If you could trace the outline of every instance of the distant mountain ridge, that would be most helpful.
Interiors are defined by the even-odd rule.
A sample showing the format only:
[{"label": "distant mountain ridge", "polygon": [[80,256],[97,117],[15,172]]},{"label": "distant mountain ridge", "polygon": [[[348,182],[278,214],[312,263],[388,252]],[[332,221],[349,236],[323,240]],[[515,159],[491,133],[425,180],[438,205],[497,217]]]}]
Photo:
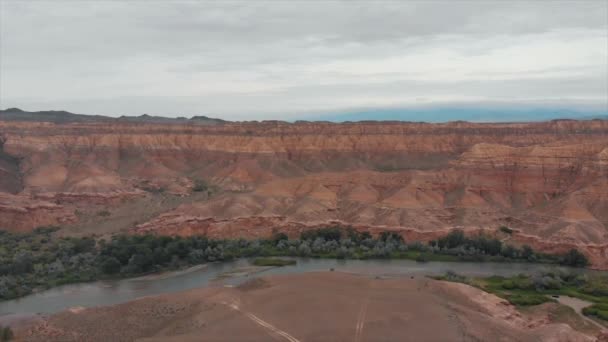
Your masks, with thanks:
[{"label": "distant mountain ridge", "polygon": [[416,122],[423,121],[431,123],[456,121],[477,122],[534,122],[567,119],[579,120],[602,119],[608,119],[608,110],[597,109],[591,110],[577,110],[557,107],[519,108],[498,107],[494,108],[470,107],[452,106],[454,107],[430,107],[408,108],[373,108],[359,110],[323,113],[307,119],[312,120],[320,120],[334,122],[353,122],[374,120]]},{"label": "distant mountain ridge", "polygon": [[304,117],[293,121],[273,120],[230,121],[201,115],[189,117],[168,117],[145,114],[137,116],[126,116],[114,117],[99,115],[77,114],[61,110],[33,111],[25,111],[18,108],[8,108],[0,111],[0,120],[7,121],[47,122],[58,124],[103,122],[118,123],[190,124],[203,125],[219,125],[236,122],[247,123],[263,122],[300,123],[310,122],[340,123],[357,122],[361,123],[382,122],[425,122],[429,123],[452,122],[493,122],[497,123],[520,122],[535,122],[557,120],[608,120],[608,112],[600,111],[578,111],[556,108],[530,109],[522,110],[467,108],[413,108],[373,109],[349,112],[327,113],[313,117]]},{"label": "distant mountain ridge", "polygon": [[0,120],[9,121],[47,122],[59,124],[93,122],[112,122],[151,123],[174,124],[187,124],[210,125],[217,125],[229,122],[224,120],[215,118],[210,118],[206,116],[194,116],[190,119],[183,117],[173,118],[158,116],[152,116],[145,114],[138,116],[122,116],[117,118],[100,115],[93,115],[77,114],[65,111],[54,111],[56,110],[28,112],[17,108],[9,108],[4,110],[0,110]]}]

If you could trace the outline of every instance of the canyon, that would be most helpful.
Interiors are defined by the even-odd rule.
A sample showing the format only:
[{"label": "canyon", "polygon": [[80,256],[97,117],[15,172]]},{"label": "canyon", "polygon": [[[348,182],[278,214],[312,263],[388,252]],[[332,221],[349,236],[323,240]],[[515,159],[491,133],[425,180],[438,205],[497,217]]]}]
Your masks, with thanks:
[{"label": "canyon", "polygon": [[[95,234],[103,236],[118,232],[187,235],[200,234],[215,238],[259,238],[282,232],[294,237],[306,229],[331,225],[350,227],[375,233],[389,230],[399,233],[408,241],[430,241],[458,227],[469,234],[486,233],[516,245],[527,244],[543,252],[561,253],[575,247],[588,256],[593,268],[608,269],[608,120],[559,120],[543,122],[516,123],[328,122],[229,122],[207,118],[195,123],[188,119],[162,120],[146,117],[136,120],[91,117],[85,121],[69,116],[64,119],[45,120],[45,115],[28,115],[22,121],[14,109],[9,116],[0,114],[0,228],[15,231],[27,231],[41,226],[60,225],[62,235]],[[500,226],[510,227],[512,234],[501,233]]]}]

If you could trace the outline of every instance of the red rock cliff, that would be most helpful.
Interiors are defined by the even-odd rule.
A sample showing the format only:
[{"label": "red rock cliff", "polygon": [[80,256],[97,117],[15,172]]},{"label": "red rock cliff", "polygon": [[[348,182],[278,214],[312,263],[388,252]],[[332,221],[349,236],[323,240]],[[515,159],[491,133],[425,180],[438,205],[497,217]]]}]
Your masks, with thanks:
[{"label": "red rock cliff", "polygon": [[[24,206],[23,199],[50,201],[68,212],[88,201],[102,202],[121,193],[144,195],[152,189],[166,189],[173,193],[187,195],[195,180],[205,180],[221,189],[211,200],[189,202],[138,224],[133,230],[173,234],[210,234],[214,236],[248,236],[269,235],[275,229],[293,230],[335,222],[373,229],[392,229],[429,234],[455,227],[495,230],[499,225],[508,225],[539,241],[538,246],[546,249],[573,246],[587,249],[598,267],[606,267],[608,236],[608,120],[581,121],[561,120],[538,123],[480,124],[459,122],[442,124],[377,122],[333,124],[329,123],[304,123],[290,124],[278,122],[240,123],[206,126],[94,123],[57,125],[46,123],[0,122],[2,149],[0,156],[0,190],[21,196],[12,207]],[[39,214],[41,219],[20,222],[18,218],[0,221],[14,229],[30,228],[41,223],[63,223],[47,209]],[[79,194],[88,194],[76,203],[66,200]]]}]

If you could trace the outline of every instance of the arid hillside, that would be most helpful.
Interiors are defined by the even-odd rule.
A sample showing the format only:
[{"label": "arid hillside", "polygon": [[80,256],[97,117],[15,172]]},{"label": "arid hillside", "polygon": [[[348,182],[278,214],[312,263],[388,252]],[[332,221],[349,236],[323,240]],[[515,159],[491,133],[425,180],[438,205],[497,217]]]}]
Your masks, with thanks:
[{"label": "arid hillside", "polygon": [[351,225],[364,231],[396,230],[409,240],[429,240],[454,228],[500,234],[498,226],[509,226],[514,234],[501,236],[515,244],[526,243],[546,252],[562,252],[574,246],[586,253],[596,268],[608,268],[608,120],[492,124],[458,122],[439,124],[388,122],[329,123],[321,122],[263,122],[192,124],[185,120],[166,123],[151,121],[108,120],[64,123],[12,119],[0,122],[0,227],[11,230],[27,230],[44,225],[61,225],[65,234],[97,233],[102,235],[117,231],[148,232],[163,234],[206,234],[213,237],[266,237],[279,230],[295,235],[304,229],[330,224]]}]

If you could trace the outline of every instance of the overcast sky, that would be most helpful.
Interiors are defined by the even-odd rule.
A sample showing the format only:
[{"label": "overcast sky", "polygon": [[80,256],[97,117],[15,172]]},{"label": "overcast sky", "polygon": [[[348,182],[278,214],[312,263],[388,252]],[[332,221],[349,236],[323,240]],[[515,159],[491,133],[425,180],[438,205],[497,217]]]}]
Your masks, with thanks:
[{"label": "overcast sky", "polygon": [[63,109],[79,113],[114,115],[138,115],[143,113],[174,116],[209,115],[232,120],[302,118],[320,112],[356,110],[362,108],[458,106],[550,106],[577,109],[598,108],[606,110],[608,103],[608,1],[497,1],[433,1],[263,2],[191,1],[20,1],[0,0],[0,108],[17,107],[29,110]]}]

